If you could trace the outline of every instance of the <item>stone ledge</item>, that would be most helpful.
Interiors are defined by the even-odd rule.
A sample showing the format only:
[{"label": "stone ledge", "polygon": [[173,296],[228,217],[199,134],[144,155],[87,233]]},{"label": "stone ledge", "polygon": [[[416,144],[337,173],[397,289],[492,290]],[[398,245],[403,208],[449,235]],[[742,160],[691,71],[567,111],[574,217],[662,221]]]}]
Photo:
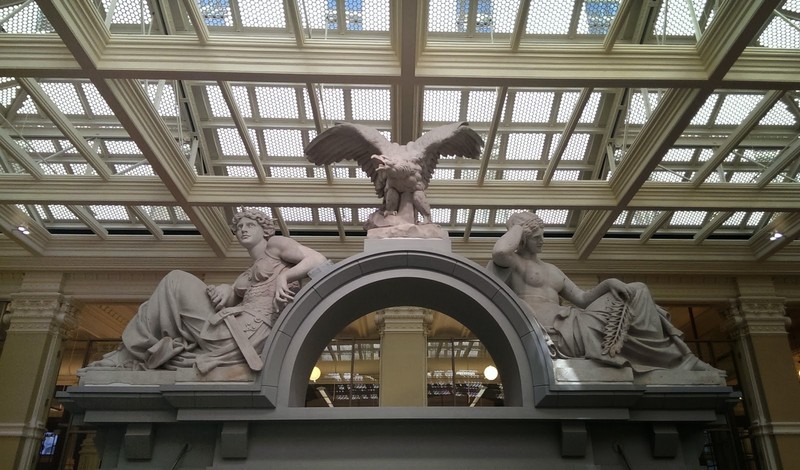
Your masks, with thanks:
[{"label": "stone ledge", "polygon": [[168,385],[182,383],[237,382],[254,382],[256,376],[245,364],[217,368],[202,376],[195,368],[189,368],[174,370],[155,370],[139,371],[116,369],[86,368],[81,371],[79,385]]}]

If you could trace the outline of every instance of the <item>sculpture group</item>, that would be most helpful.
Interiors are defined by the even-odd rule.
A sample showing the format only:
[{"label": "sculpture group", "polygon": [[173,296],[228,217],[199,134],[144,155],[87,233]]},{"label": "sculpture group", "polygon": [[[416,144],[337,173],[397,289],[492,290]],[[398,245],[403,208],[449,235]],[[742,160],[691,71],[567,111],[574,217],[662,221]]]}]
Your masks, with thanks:
[{"label": "sculpture group", "polygon": [[[234,215],[230,228],[251,257],[251,264],[232,284],[206,285],[201,279],[182,271],[173,271],[164,277],[124,330],[120,347],[88,368],[137,370],[193,368],[203,375],[218,367],[245,364],[254,372],[263,368],[262,350],[283,307],[292,301],[307,273],[327,260],[323,255],[287,237],[276,235],[272,221],[261,211],[247,210]],[[581,289],[555,266],[538,258],[544,243],[544,223],[533,211],[513,214],[507,221],[507,231],[493,245],[491,271],[506,271],[510,288],[527,304],[548,340],[554,358],[585,358],[607,366],[631,368],[635,374],[664,369],[711,371],[724,377],[724,373],[699,360],[681,339],[681,332],[670,323],[667,312],[654,303],[645,284],[608,279],[589,290]],[[430,209],[425,192],[439,157],[445,154],[477,159],[483,144],[479,136],[462,122],[437,128],[405,146],[389,143],[377,130],[356,124],[340,124],[319,135],[306,149],[309,160],[317,164],[328,164],[348,159],[357,161],[371,179],[383,204],[371,219],[371,228],[416,223],[416,213],[421,214],[423,224],[430,224]],[[562,298],[571,305],[561,305]]]}]

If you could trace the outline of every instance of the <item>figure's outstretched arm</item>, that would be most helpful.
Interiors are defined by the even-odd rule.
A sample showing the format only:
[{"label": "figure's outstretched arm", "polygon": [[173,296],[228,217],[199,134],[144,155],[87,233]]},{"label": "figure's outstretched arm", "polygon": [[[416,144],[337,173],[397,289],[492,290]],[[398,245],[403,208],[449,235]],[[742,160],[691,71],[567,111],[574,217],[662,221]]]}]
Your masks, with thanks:
[{"label": "figure's outstretched arm", "polygon": [[593,288],[588,290],[584,290],[580,288],[562,272],[558,270],[563,279],[563,288],[559,294],[565,299],[580,308],[586,308],[597,299],[606,293],[610,293],[616,298],[623,301],[628,300],[631,296],[627,285],[618,279],[610,278],[603,281]]}]

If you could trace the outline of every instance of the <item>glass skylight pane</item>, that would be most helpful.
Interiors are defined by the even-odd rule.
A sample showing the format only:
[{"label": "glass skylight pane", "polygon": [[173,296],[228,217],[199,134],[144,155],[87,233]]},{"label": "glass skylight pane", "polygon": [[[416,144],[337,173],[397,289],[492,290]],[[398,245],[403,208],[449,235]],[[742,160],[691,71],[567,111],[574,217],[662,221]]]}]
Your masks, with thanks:
[{"label": "glass skylight pane", "polygon": [[662,160],[662,161],[667,162],[687,162],[691,161],[696,150],[697,149],[691,148],[672,148],[667,151]]},{"label": "glass skylight pane", "polygon": [[540,159],[543,152],[545,139],[545,134],[538,133],[534,134],[530,133],[512,133],[508,135],[508,141],[506,149],[506,160],[536,160]]},{"label": "glass skylight pane", "polygon": [[127,211],[124,206],[116,205],[92,205],[88,207],[99,221],[130,221],[129,216]]},{"label": "glass skylight pane", "polygon": [[647,181],[664,182],[672,182],[679,183],[685,181],[682,175],[669,171],[653,171]]},{"label": "glass skylight pane", "polygon": [[[2,26],[3,32],[13,34],[41,34],[55,31],[39,7],[36,2],[31,2],[15,14],[6,19]],[[0,18],[5,18],[18,8],[20,2],[11,2],[9,6],[0,9]]]},{"label": "glass skylight pane", "polygon": [[456,209],[456,224],[465,224],[468,222],[469,214],[469,209],[460,208],[462,209]]},{"label": "glass skylight pane", "polygon": [[41,82],[40,85],[61,112],[67,114],[81,115],[86,113],[76,91],[75,86],[71,83],[63,83]]},{"label": "glass skylight pane", "polygon": [[124,173],[125,175],[140,176],[156,176],[151,166],[149,165],[134,165],[116,164],[114,166],[116,174]]},{"label": "glass skylight pane", "polygon": [[580,172],[579,170],[555,170],[552,179],[555,181],[575,181],[579,180]]},{"label": "glass skylight pane", "polygon": [[161,223],[167,223],[171,222],[170,214],[168,208],[164,206],[139,206],[153,221]]},{"label": "glass skylight pane", "polygon": [[254,167],[250,166],[228,165],[226,167],[228,175],[234,177],[241,177],[245,178],[258,177]]},{"label": "glass skylight pane", "polygon": [[475,169],[462,169],[461,171],[461,175],[460,179],[463,180],[477,180],[479,170]]},{"label": "glass skylight pane", "polygon": [[768,48],[783,49],[800,49],[800,22],[796,18],[780,17],[774,16],[770,22],[758,39],[758,43],[763,46]]},{"label": "glass skylight pane", "polygon": [[94,84],[90,83],[82,83],[81,85],[92,113],[92,114],[100,116],[109,116],[114,115],[114,113],[96,88]]},{"label": "glass skylight pane", "polygon": [[30,114],[34,115],[39,114],[38,108],[30,97],[27,97],[23,102],[23,103],[17,111],[18,114]]},{"label": "glass skylight pane", "polygon": [[[695,36],[695,29],[691,11],[689,6],[685,0],[665,0],[662,4],[661,9],[654,25],[654,35],[659,36],[663,35],[672,36]],[[695,17],[699,17],[700,13],[704,11],[706,0],[692,0],[692,4],[695,12]]]},{"label": "glass skylight pane", "polygon": [[390,101],[391,95],[389,89],[368,89],[356,88],[351,90],[353,119],[357,121],[389,121],[391,118],[391,108]]},{"label": "glass skylight pane", "polygon": [[624,226],[627,218],[628,212],[627,210],[623,210],[618,216],[617,218],[612,225],[617,227]]},{"label": "glass skylight pane", "polygon": [[749,227],[754,227],[759,225],[761,221],[764,216],[764,212],[757,211],[759,212],[753,212],[748,219],[746,225]]},{"label": "glass skylight pane", "polygon": [[39,165],[42,171],[46,175],[64,175],[68,174],[64,165],[60,164],[51,163],[45,162],[39,162]]},{"label": "glass skylight pane", "polygon": [[669,225],[676,226],[687,226],[698,227],[702,225],[708,214],[706,211],[676,211],[670,219]]},{"label": "glass skylight pane", "polygon": [[618,11],[619,5],[619,0],[591,0],[585,2],[581,10],[577,30],[578,34],[602,35],[606,35]]},{"label": "glass skylight pane", "polygon": [[586,134],[574,133],[571,137],[565,149],[561,158],[563,160],[576,161],[583,160],[586,155],[586,151],[588,144],[590,135]]},{"label": "glass skylight pane", "polygon": [[358,222],[364,223],[363,222],[367,221],[370,215],[375,212],[376,208],[374,207],[359,207],[357,211],[358,218]]},{"label": "glass skylight pane", "polygon": [[465,28],[464,11],[458,7],[458,1],[463,2],[463,0],[429,0],[428,32],[458,32]]},{"label": "glass skylight pane", "polygon": [[285,17],[282,0],[238,0],[239,9],[243,26],[249,27],[286,28]]},{"label": "glass skylight pane", "polygon": [[745,215],[745,212],[740,211],[736,212],[725,220],[721,226],[739,226],[744,219]]},{"label": "glass skylight pane", "polygon": [[146,81],[146,89],[148,96],[153,104],[157,108],[159,115],[173,117],[178,115],[178,111],[177,104],[175,100],[175,93],[172,85],[168,83],[164,83],[163,88],[159,82]]},{"label": "glass skylight pane", "polygon": [[84,175],[88,176],[92,175],[96,175],[95,171],[90,165],[86,164],[69,164],[73,174],[78,175]]},{"label": "glass skylight pane", "polygon": [[715,119],[715,125],[739,125],[755,107],[763,97],[759,95],[727,95],[724,100]]},{"label": "glass skylight pane", "polygon": [[771,163],[774,159],[780,152],[779,150],[775,149],[745,149],[739,152],[743,159],[752,162],[757,162],[763,165],[767,165]]},{"label": "glass skylight pane", "polygon": [[708,124],[709,119],[715,107],[719,97],[719,95],[715,93],[709,96],[703,106],[698,111],[693,118],[690,124],[694,126],[700,125],[704,125]]},{"label": "glass skylight pane", "polygon": [[477,225],[487,225],[489,221],[490,209],[476,209],[475,212],[474,219],[473,223]]},{"label": "glass skylight pane", "polygon": [[336,218],[334,209],[330,207],[319,207],[318,212],[319,222],[325,222],[334,223],[336,222]]},{"label": "glass skylight pane", "polygon": [[[389,8],[390,0],[347,0],[345,6],[345,13],[348,20],[348,30],[379,31],[383,31],[388,32],[390,28],[390,10]],[[360,19],[360,24],[355,21]]]},{"label": "glass skylight pane", "polygon": [[571,23],[574,0],[541,0],[531,3],[527,20],[525,33],[539,35],[565,35],[569,33],[570,22]]},{"label": "glass skylight pane", "polygon": [[632,96],[627,116],[627,122],[630,124],[643,124],[648,120],[651,113],[656,109],[661,97],[659,93],[651,91],[645,95],[639,92],[636,93]]},{"label": "glass skylight pane", "polygon": [[281,207],[280,212],[283,216],[284,220],[288,222],[313,222],[313,213],[311,207]]},{"label": "glass skylight pane", "polygon": [[142,153],[137,144],[133,141],[110,140],[106,140],[104,143],[107,149],[109,154],[116,155],[128,154],[141,155]]},{"label": "glass skylight pane", "polygon": [[241,138],[237,129],[229,128],[219,128],[216,130],[222,154],[226,156],[246,156],[247,154],[246,148]]},{"label": "glass skylight pane", "polygon": [[56,151],[54,144],[52,140],[34,139],[25,141],[21,140],[17,140],[17,143],[22,147],[32,152],[38,153],[49,154],[55,153]]},{"label": "glass skylight pane", "polygon": [[433,223],[440,224],[450,224],[452,209],[448,208],[431,208],[431,219]]},{"label": "glass skylight pane", "polygon": [[19,86],[12,86],[7,88],[0,88],[0,106],[7,108],[11,105],[17,96],[19,92],[20,88]]},{"label": "glass skylight pane", "polygon": [[[151,16],[148,3],[140,0],[117,0],[111,24],[127,24],[131,25],[150,24]],[[102,0],[100,7],[106,17],[108,12],[112,0]]]},{"label": "glass skylight pane", "polygon": [[563,123],[567,122],[573,111],[577,102],[578,96],[579,98],[579,93],[575,92],[565,92],[562,93],[556,120],[559,123]]},{"label": "glass skylight pane", "polygon": [[274,166],[270,168],[272,177],[281,178],[306,178],[306,168],[302,167],[278,166]]},{"label": "glass skylight pane", "polygon": [[216,26],[220,27],[225,26],[233,26],[233,22],[230,4],[230,0],[197,0],[198,6],[203,16],[204,21],[207,26]]},{"label": "glass skylight pane", "polygon": [[261,117],[273,119],[298,119],[299,115],[296,97],[295,89],[291,87],[256,87],[255,91],[259,113]]},{"label": "glass skylight pane", "polygon": [[569,211],[565,209],[540,209],[536,211],[537,215],[544,221],[545,225],[565,225],[566,221]]},{"label": "glass skylight pane", "polygon": [[552,107],[555,94],[552,92],[523,92],[517,91],[515,97],[514,108],[512,112],[512,122],[539,123],[549,122]]},{"label": "glass skylight pane", "polygon": [[345,120],[344,97],[344,90],[341,88],[326,87],[321,90],[321,94],[317,89],[318,94],[320,110],[323,119],[333,122]]},{"label": "glass skylight pane", "polygon": [[739,172],[734,172],[731,174],[729,182],[734,183],[746,184],[755,182],[760,173],[756,172],[746,172],[743,171]]},{"label": "glass skylight pane", "polygon": [[445,168],[437,168],[432,175],[431,179],[440,180],[451,180],[455,179],[455,169],[449,168],[451,169]]},{"label": "glass skylight pane", "polygon": [[44,207],[38,204],[34,206],[40,219],[49,221],[50,219],[49,215],[46,213]]},{"label": "glass skylight pane", "polygon": [[237,105],[238,110],[241,115],[246,118],[250,118],[253,116],[252,109],[248,92],[246,86],[232,86],[232,93],[235,101]]},{"label": "glass skylight pane", "polygon": [[355,178],[360,179],[370,179],[370,177],[364,171],[361,167],[355,167]]},{"label": "glass skylight pane", "polygon": [[503,180],[514,181],[535,181],[538,174],[538,170],[503,170]]},{"label": "glass skylight pane", "polygon": [[596,119],[600,101],[601,97],[601,93],[596,92],[591,94],[579,119],[579,123],[585,124],[594,123]]},{"label": "glass skylight pane", "polygon": [[788,108],[785,102],[779,100],[764,116],[759,122],[759,125],[782,126],[794,126],[797,122],[797,118]]},{"label": "glass skylight pane", "polygon": [[469,92],[468,98],[467,117],[467,122],[490,122],[493,118],[495,102],[497,97],[497,90],[474,90]]},{"label": "glass skylight pane", "polygon": [[63,220],[61,221],[70,220],[79,220],[77,216],[70,210],[66,206],[62,205],[49,205],[48,208],[53,216],[54,220]]},{"label": "glass skylight pane", "polygon": [[455,122],[459,120],[459,113],[461,96],[461,92],[457,90],[426,89],[424,93],[423,116],[423,121],[430,122]]},{"label": "glass skylight pane", "polygon": [[504,226],[510,216],[516,213],[521,212],[527,211],[529,209],[514,208],[510,209],[497,209],[495,213],[494,224]]},{"label": "glass skylight pane", "polygon": [[264,129],[264,137],[267,151],[267,155],[272,157],[283,156],[291,156],[302,157],[304,154],[304,150],[301,131],[297,129]]},{"label": "glass skylight pane", "polygon": [[223,97],[221,90],[218,85],[207,85],[206,89],[212,116],[217,117],[229,117],[231,116],[229,108]]},{"label": "glass skylight pane", "polygon": [[632,226],[649,226],[655,219],[660,213],[660,211],[645,210],[643,211],[637,211],[633,212],[630,224]]}]

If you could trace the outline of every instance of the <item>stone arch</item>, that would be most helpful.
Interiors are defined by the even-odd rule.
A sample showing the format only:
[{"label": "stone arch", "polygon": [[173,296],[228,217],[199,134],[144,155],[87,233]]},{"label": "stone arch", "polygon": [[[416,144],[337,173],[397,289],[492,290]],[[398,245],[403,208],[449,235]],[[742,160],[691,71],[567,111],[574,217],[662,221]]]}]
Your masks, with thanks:
[{"label": "stone arch", "polygon": [[547,373],[550,359],[541,334],[525,312],[527,308],[504,283],[470,260],[453,254],[422,250],[387,250],[356,255],[337,264],[328,271],[317,276],[298,294],[294,302],[276,324],[271,338],[265,348],[266,362],[261,378],[262,390],[276,407],[295,407],[304,405],[309,373],[325,346],[341,329],[354,320],[372,311],[395,306],[415,306],[440,311],[462,323],[477,335],[491,354],[500,373],[507,406],[534,406],[534,391],[548,391],[552,373]]}]

